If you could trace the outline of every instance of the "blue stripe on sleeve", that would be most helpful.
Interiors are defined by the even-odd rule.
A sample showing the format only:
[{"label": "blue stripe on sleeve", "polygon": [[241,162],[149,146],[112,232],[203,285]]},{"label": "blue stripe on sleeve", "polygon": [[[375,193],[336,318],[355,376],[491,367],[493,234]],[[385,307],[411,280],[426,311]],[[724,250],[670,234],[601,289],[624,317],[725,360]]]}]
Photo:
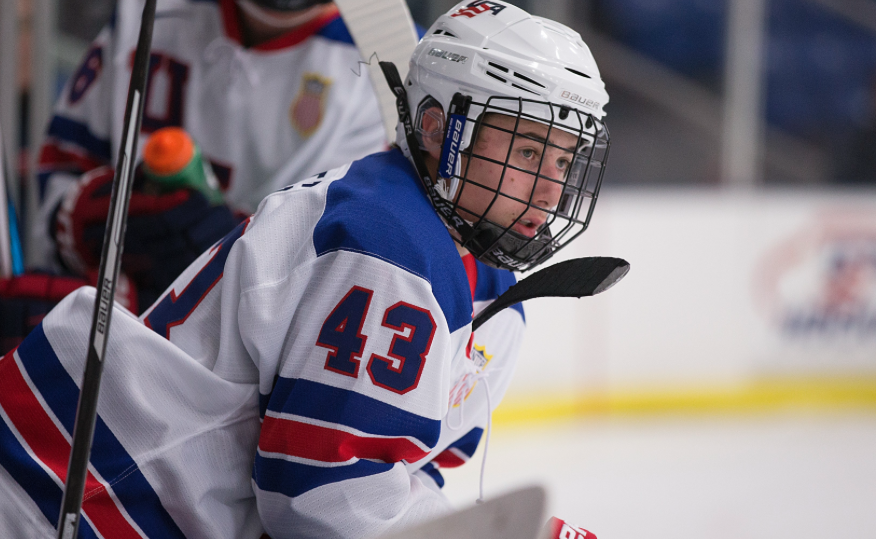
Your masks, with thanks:
[{"label": "blue stripe on sleeve", "polygon": [[[119,500],[140,528],[150,537],[163,537],[184,538],[184,535],[162,505],[161,501],[134,461],[99,415],[96,421],[91,463],[106,481],[110,483]],[[42,323],[19,345],[18,352],[22,363],[34,384],[50,408],[68,432],[72,435],[79,392],[78,386],[69,375],[55,353],[45,335]]]},{"label": "blue stripe on sleeve", "polygon": [[[5,421],[0,420],[0,464],[9,474],[27,493],[35,503],[43,515],[52,526],[56,527],[61,507],[62,491],[48,474],[29,455],[9,428]],[[78,535],[84,539],[97,539],[96,534],[85,519],[80,519],[80,525]]]},{"label": "blue stripe on sleeve", "polygon": [[346,426],[371,434],[387,436],[413,436],[430,448],[436,445],[440,434],[441,422],[414,414],[400,409],[383,402],[355,392],[303,379],[281,378],[277,380],[268,405],[268,409],[276,412],[287,413]]},{"label": "blue stripe on sleeve", "polygon": [[52,119],[47,132],[48,136],[57,138],[63,141],[72,143],[84,149],[93,156],[104,159],[107,161],[111,161],[111,148],[110,141],[94,135],[86,124],[62,116],[56,115]]},{"label": "blue stripe on sleeve", "polygon": [[470,457],[473,457],[483,433],[483,428],[475,427],[470,431],[449,446],[450,447],[458,449]]},{"label": "blue stripe on sleeve", "polygon": [[305,465],[275,458],[267,458],[257,454],[255,461],[253,477],[258,487],[264,491],[277,492],[289,497],[296,497],[318,487],[351,479],[375,475],[391,470],[395,464],[389,463],[380,463],[364,460],[360,460],[354,464],[334,467],[322,467]]},{"label": "blue stripe on sleeve", "polygon": [[431,461],[422,467],[421,470],[430,476],[440,489],[444,487],[445,481],[443,476],[435,465]]}]

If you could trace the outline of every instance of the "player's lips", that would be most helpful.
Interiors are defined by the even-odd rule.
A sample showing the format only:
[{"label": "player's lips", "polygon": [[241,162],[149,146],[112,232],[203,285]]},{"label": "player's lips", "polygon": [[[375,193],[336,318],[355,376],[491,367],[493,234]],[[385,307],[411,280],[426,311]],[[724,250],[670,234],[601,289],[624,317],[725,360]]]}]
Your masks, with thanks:
[{"label": "player's lips", "polygon": [[543,216],[529,215],[525,215],[518,220],[513,226],[513,230],[529,238],[535,237],[538,232],[546,221],[546,220]]}]

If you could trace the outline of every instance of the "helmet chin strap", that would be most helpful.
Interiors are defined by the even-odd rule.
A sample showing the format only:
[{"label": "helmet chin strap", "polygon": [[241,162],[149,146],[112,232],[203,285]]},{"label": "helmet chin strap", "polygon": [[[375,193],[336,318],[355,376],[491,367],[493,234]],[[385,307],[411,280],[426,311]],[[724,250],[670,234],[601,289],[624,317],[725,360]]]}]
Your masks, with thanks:
[{"label": "helmet chin strap", "polygon": [[315,5],[305,9],[291,12],[284,12],[266,9],[256,4],[251,0],[235,0],[237,5],[249,16],[261,23],[272,28],[279,29],[291,29],[308,22],[317,16],[321,11],[323,4]]},{"label": "helmet chin strap", "polygon": [[[476,257],[489,264],[508,269],[517,270],[526,263],[511,255],[498,243],[499,238],[510,233],[507,229],[502,233],[496,233],[497,226],[482,218],[475,228],[455,210],[451,201],[443,197],[428,171],[422,151],[416,137],[405,88],[397,69],[392,62],[379,62],[388,84],[397,97],[396,104],[400,121],[404,127],[405,141],[417,172],[434,208],[454,234],[452,234],[462,247],[469,249],[476,246],[481,253],[474,253]],[[451,123],[454,116],[459,116],[460,121],[465,118],[470,101],[469,97],[458,94],[452,101],[447,115],[448,119],[445,129],[445,136],[442,152],[441,166],[453,162],[447,158],[448,148],[448,135],[452,129]],[[448,176],[439,171],[439,177]]]},{"label": "helmet chin strap", "polygon": [[452,203],[441,196],[436,187],[427,168],[423,154],[415,135],[411,114],[407,102],[406,90],[396,67],[392,62],[378,62],[390,87],[397,97],[396,104],[400,122],[404,125],[406,143],[415,167],[433,206],[442,218],[459,234],[463,244],[469,238],[473,236],[474,230],[455,210]]}]

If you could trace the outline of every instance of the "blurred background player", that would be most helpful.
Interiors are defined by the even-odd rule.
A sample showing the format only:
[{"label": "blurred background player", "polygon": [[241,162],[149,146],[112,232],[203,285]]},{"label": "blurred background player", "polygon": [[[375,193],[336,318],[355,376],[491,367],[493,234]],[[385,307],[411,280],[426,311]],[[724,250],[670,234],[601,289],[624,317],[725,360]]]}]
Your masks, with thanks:
[{"label": "blurred background player", "polygon": [[[410,112],[398,129],[397,146],[267,195],[254,214],[191,265],[138,321],[126,316],[115,316],[107,356],[121,358],[105,371],[98,413],[109,431],[95,440],[92,463],[108,487],[91,495],[82,526],[106,538],[113,516],[124,512],[151,537],[258,537],[264,531],[273,538],[371,537],[445,512],[452,507],[442,493],[440,468],[461,465],[474,453],[492,413],[511,383],[525,324],[521,305],[506,309],[472,333],[472,316],[515,282],[512,270],[538,267],[586,229],[595,204],[608,152],[608,133],[602,121],[608,97],[596,63],[578,32],[496,0],[486,9],[471,9],[467,0],[437,20],[414,51],[407,82],[389,80]],[[25,435],[0,437],[0,461],[9,473],[0,475],[0,485],[30,518],[0,518],[0,535],[20,536],[28,525],[44,531],[58,519],[53,509],[61,491],[53,484],[41,489],[43,463],[66,445],[48,447],[41,441],[70,428],[68,418],[50,426],[44,417],[69,417],[75,407],[75,390],[61,395],[56,386],[71,387],[68,373],[81,369],[80,339],[88,338],[82,314],[92,308],[94,289],[81,289],[58,306],[18,349],[0,361],[0,380],[32,379],[0,395],[6,431]],[[38,394],[60,395],[43,408]],[[27,455],[21,444],[41,448]]]},{"label": "blurred background player", "polygon": [[[379,111],[368,76],[357,76],[359,55],[334,4],[323,0],[169,0],[158,3],[140,142],[144,145],[152,133],[163,127],[183,127],[200,150],[202,159],[220,186],[226,205],[212,205],[199,193],[190,189],[144,194],[140,180],[132,198],[122,269],[137,287],[140,305],[145,307],[201,252],[225,234],[267,194],[283,186],[278,178],[303,178],[387,147]],[[60,95],[39,157],[39,214],[30,236],[38,256],[29,265],[86,277],[99,260],[103,229],[132,60],[142,12],[141,1],[121,0],[110,23],[103,29]]]}]

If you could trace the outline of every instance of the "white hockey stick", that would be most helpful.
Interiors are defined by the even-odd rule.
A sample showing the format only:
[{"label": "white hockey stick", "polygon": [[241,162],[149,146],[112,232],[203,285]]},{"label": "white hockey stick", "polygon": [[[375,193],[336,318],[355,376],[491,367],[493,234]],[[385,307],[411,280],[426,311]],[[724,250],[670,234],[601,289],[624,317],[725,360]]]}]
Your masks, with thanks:
[{"label": "white hockey stick", "polygon": [[403,81],[407,75],[410,58],[418,42],[417,33],[406,0],[335,0],[346,25],[362,57],[368,66],[370,79],[377,95],[380,109],[389,143],[395,142],[398,118],[396,110],[396,96],[390,89],[379,66],[378,61],[391,62],[396,65]]},{"label": "white hockey stick", "polygon": [[0,277],[5,278],[10,278],[13,274],[11,252],[11,242],[9,221],[8,208],[7,188],[5,176],[5,162],[3,148],[2,128],[0,130]]},{"label": "white hockey stick", "polygon": [[515,491],[479,504],[400,531],[381,536],[380,539],[536,539],[543,524],[546,499],[546,492],[542,487],[534,486]]}]

